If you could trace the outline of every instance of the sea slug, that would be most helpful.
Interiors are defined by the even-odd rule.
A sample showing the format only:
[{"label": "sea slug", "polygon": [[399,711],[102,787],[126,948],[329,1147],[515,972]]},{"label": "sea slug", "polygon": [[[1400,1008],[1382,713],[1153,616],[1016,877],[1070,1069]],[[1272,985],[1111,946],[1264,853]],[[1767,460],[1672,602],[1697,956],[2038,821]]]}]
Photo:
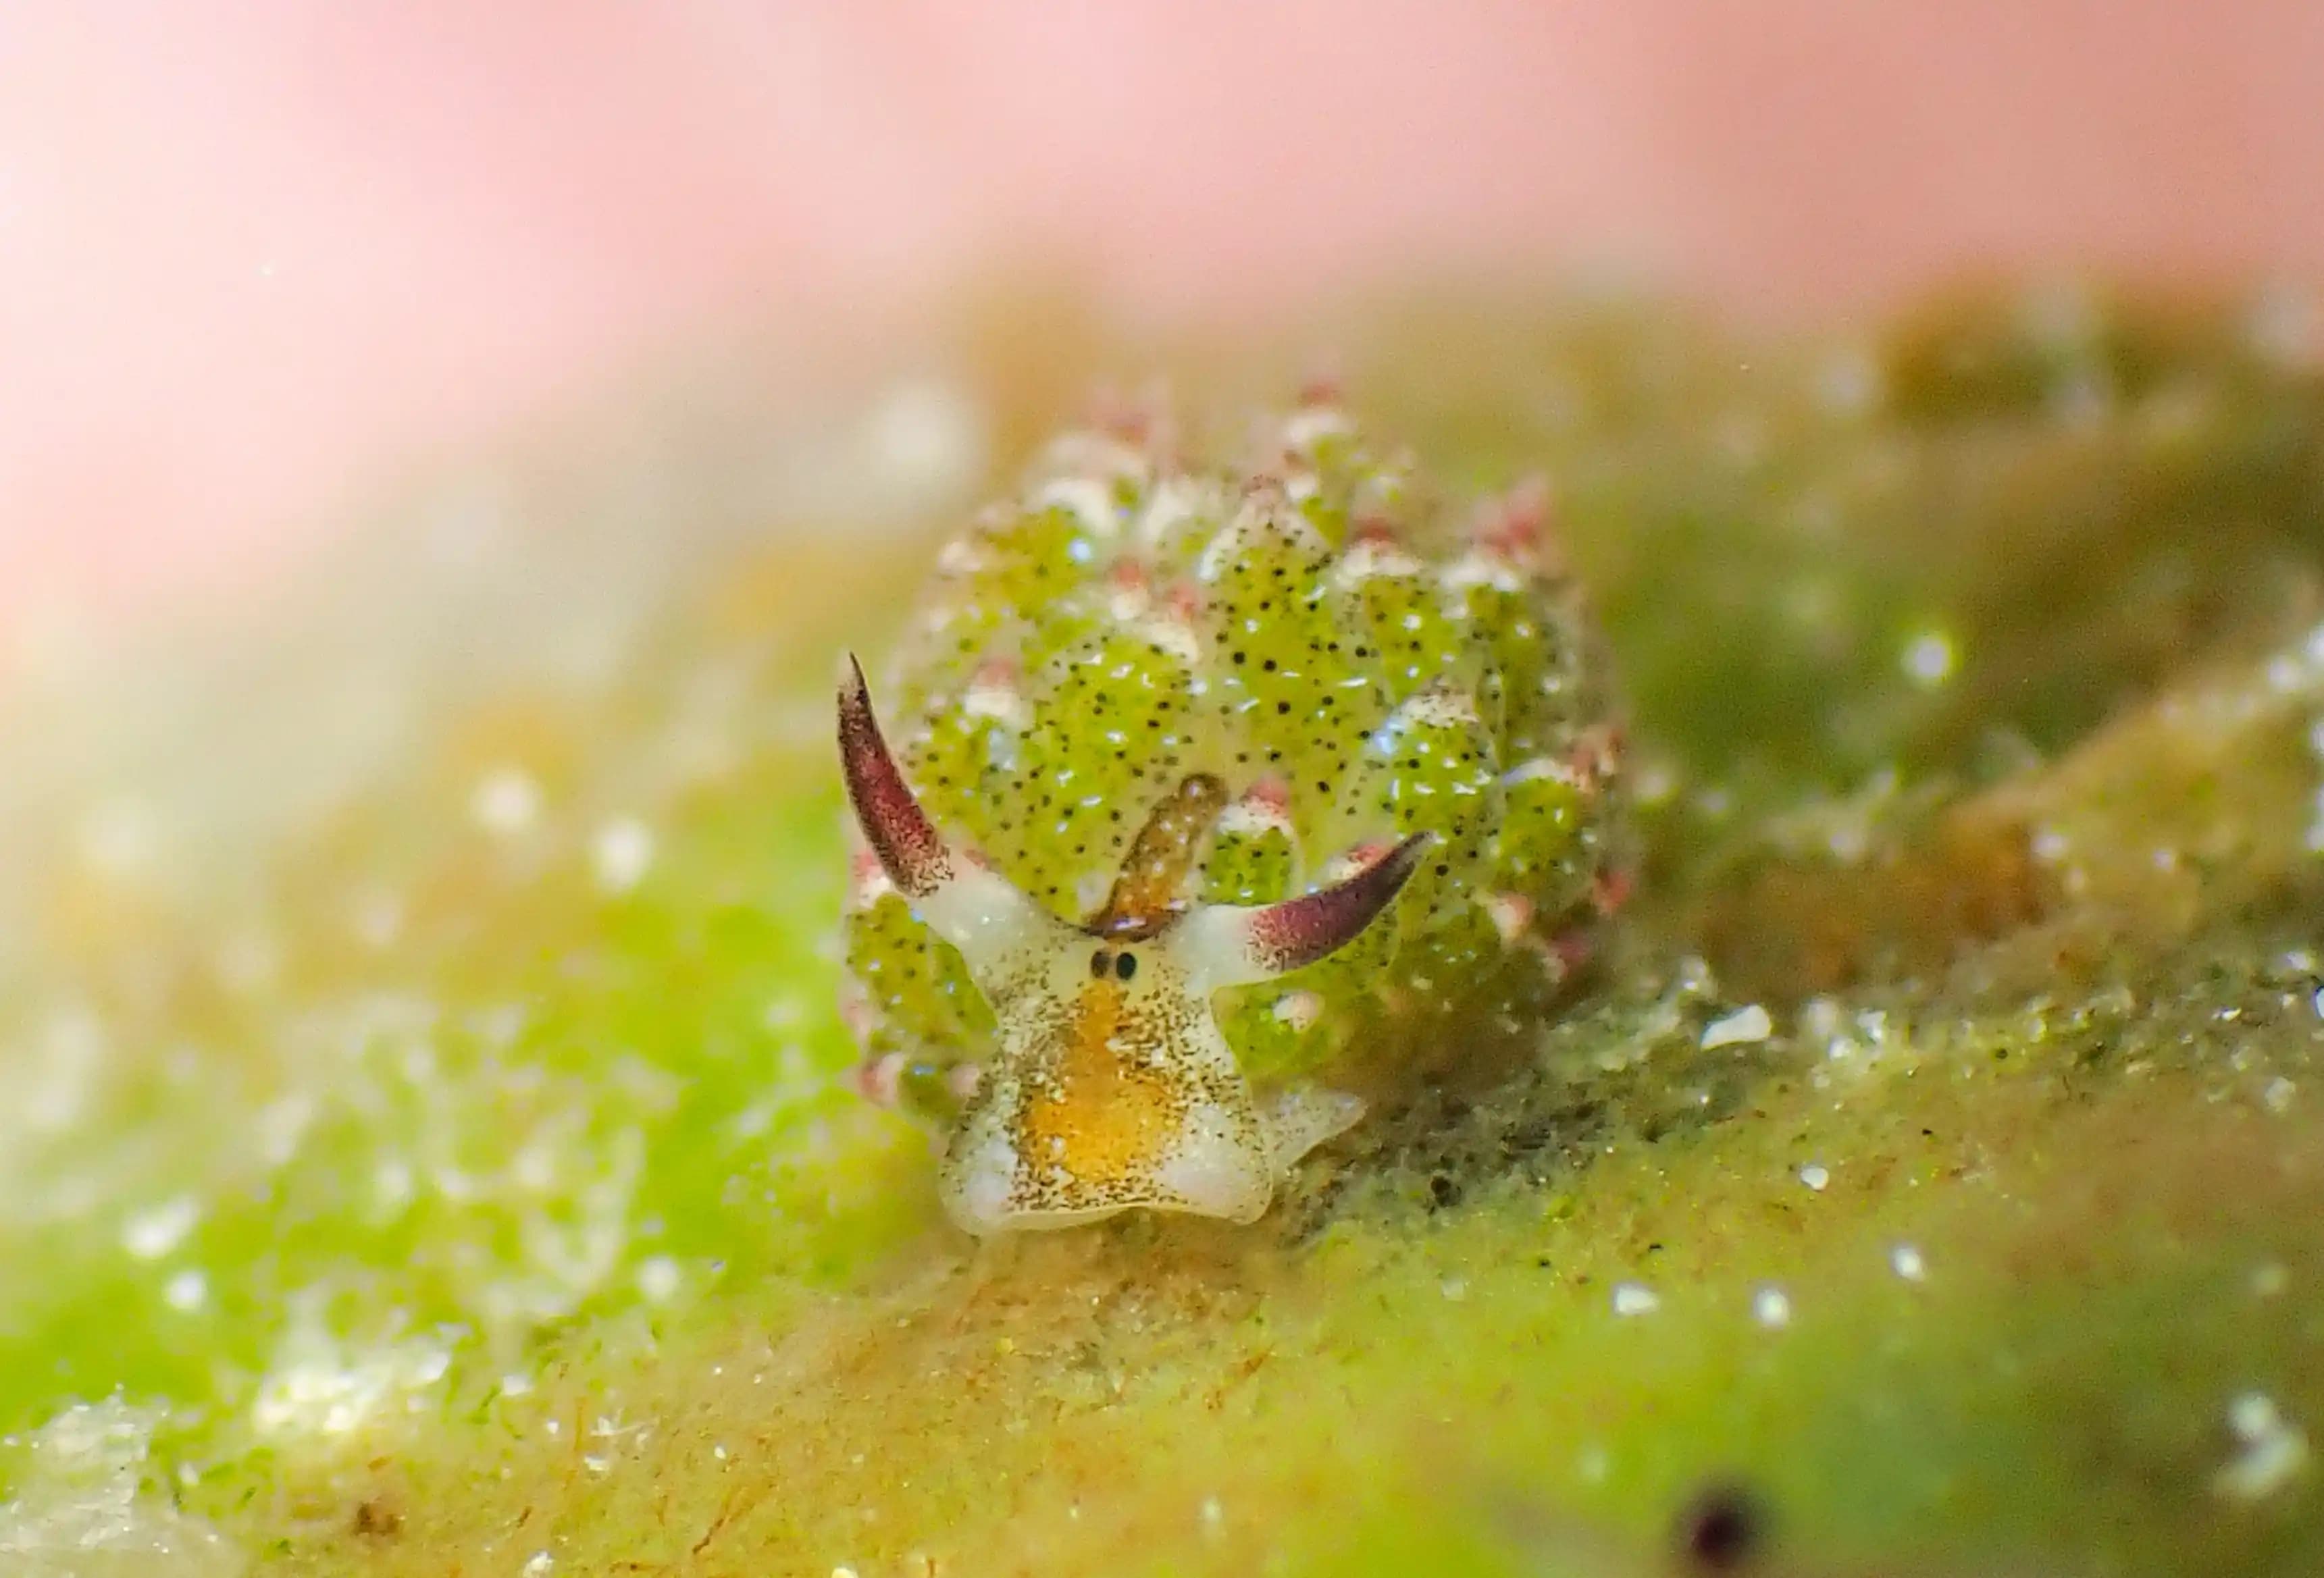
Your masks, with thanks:
[{"label": "sea slug", "polygon": [[933,1125],[943,1143],[939,1191],[948,1215],[973,1234],[1069,1225],[1137,1206],[1254,1221],[1297,1158],[1360,1119],[1364,1103],[1323,1083],[1335,1071],[1430,1065],[1468,1039],[1520,1032],[1552,1005],[1585,924],[1621,896],[1620,747],[1598,643],[1559,556],[1537,484],[1455,511],[1425,490],[1409,458],[1376,454],[1336,401],[1318,396],[1268,427],[1250,469],[1187,462],[1161,419],[1128,420],[1056,439],[1014,500],[988,510],[950,546],[880,693],[897,747],[891,756],[861,672],[851,664],[839,699],[841,756],[860,836],[846,917],[847,1016],[866,1050],[859,1086]]}]

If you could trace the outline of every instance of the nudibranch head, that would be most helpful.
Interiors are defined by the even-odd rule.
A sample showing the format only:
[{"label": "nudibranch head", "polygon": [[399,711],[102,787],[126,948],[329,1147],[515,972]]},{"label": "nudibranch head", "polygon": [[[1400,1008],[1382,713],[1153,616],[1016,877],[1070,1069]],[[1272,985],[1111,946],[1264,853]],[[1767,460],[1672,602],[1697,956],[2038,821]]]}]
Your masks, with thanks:
[{"label": "nudibranch head", "polygon": [[1064,1224],[1136,1205],[1245,1219],[1263,1212],[1283,1167],[1361,1109],[1306,1082],[1333,1069],[1396,1069],[1540,1023],[1585,927],[1619,895],[1621,756],[1596,639],[1554,550],[1545,493],[1526,486],[1455,515],[1418,485],[1410,461],[1375,454],[1337,406],[1311,401],[1270,430],[1250,472],[1184,461],[1163,422],[1122,424],[1056,440],[1017,500],[990,509],[941,555],[937,581],[891,672],[895,757],[882,744],[858,674],[842,689],[842,746],[862,837],[846,922],[849,1019],[865,1045],[864,1089],[933,1122],[945,1135],[944,1196],[955,1218],[974,1230]]},{"label": "nudibranch head", "polygon": [[1360,934],[1402,890],[1434,835],[1419,832],[1334,885],[1263,907],[1187,903],[1183,893],[1193,854],[1224,804],[1223,786],[1207,775],[1191,776],[1147,819],[1102,910],[1079,927],[1063,922],[967,853],[952,849],[926,815],[885,747],[860,669],[852,661],[838,702],[840,753],[852,806],[881,872],[922,922],[956,950],[996,1021],[998,1053],[968,1098],[948,1141],[941,1189],[948,1213],[970,1232],[1073,1224],[1137,1206],[1251,1221],[1264,1213],[1283,1168],[1361,1113],[1354,1098],[1303,1092],[1263,1106],[1254,1095],[1213,1017],[1213,993],[1270,978],[1324,959]]}]

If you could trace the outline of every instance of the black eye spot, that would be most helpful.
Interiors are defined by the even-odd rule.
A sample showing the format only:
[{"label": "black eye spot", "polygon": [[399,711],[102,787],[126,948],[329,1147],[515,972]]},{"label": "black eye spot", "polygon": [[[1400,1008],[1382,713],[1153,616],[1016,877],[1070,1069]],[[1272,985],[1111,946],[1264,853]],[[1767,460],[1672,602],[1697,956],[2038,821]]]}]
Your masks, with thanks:
[{"label": "black eye spot", "polygon": [[1135,976],[1137,961],[1133,955],[1126,951],[1118,955],[1114,961],[1114,968],[1117,977],[1124,982],[1131,979]]},{"label": "black eye spot", "polygon": [[1107,950],[1101,949],[1093,953],[1091,963],[1091,973],[1093,978],[1102,978],[1108,972],[1112,961]]}]

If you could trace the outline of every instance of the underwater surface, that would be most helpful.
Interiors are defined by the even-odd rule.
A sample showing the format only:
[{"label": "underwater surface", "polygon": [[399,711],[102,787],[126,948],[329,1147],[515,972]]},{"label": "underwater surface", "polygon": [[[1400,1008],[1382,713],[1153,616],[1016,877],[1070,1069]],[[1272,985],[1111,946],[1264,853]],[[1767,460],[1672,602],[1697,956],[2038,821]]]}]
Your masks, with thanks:
[{"label": "underwater surface", "polygon": [[[0,703],[0,1573],[32,1575],[1285,1573],[2077,1575],[2324,1571],[2324,317],[2286,297],[2164,298],[2057,287],[1963,291],[1863,337],[1752,339],[1649,303],[1419,306],[1349,317],[1266,346],[1133,343],[1084,321],[1028,335],[1003,302],[960,329],[944,370],[813,412],[681,390],[417,482],[293,603],[235,628],[187,629],[123,657],[33,652]],[[1603,632],[1625,728],[1635,886],[1554,999],[1489,1046],[1432,1042],[1250,1226],[1159,1216],[980,1242],[945,1225],[927,1138],[856,1094],[840,1004],[849,842],[831,731],[839,653],[891,653],[939,550],[1110,375],[1165,370],[1179,410],[1231,436],[1296,391],[1307,344],[1333,344],[1348,409],[1454,499],[1546,479],[1549,530]]]}]

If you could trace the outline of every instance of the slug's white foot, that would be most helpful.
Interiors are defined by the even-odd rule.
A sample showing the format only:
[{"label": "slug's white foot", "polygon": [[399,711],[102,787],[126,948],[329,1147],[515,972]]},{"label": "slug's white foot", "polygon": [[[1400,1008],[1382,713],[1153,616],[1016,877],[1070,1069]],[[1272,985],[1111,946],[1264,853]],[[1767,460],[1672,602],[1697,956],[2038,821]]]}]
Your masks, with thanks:
[{"label": "slug's white foot", "polygon": [[1274,1174],[1279,1180],[1309,1151],[1353,1126],[1367,1110],[1360,1096],[1310,1087],[1296,1087],[1276,1094],[1261,1111]]}]

